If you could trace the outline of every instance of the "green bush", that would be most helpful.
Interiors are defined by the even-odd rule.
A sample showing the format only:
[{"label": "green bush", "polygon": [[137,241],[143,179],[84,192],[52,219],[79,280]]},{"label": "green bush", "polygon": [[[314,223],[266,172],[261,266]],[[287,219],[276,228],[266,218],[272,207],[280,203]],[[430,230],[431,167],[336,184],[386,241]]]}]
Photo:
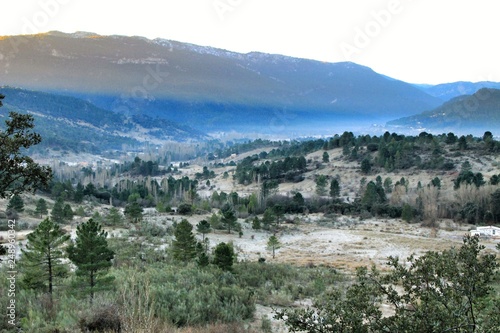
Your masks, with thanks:
[{"label": "green bush", "polygon": [[[255,307],[251,292],[235,284],[235,280],[231,273],[221,271],[213,267],[208,267],[202,270],[194,266],[164,266],[152,265],[147,267],[145,272],[140,274],[147,276],[150,282],[151,298],[154,302],[154,315],[163,320],[171,322],[178,326],[195,325],[204,325],[210,323],[224,323],[237,322],[253,318]],[[132,273],[122,269],[116,276],[118,285]]]}]

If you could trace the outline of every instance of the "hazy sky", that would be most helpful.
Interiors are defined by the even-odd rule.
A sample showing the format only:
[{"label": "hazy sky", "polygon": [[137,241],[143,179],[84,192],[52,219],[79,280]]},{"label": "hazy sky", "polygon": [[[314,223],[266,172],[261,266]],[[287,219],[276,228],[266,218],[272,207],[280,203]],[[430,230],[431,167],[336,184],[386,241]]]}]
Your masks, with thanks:
[{"label": "hazy sky", "polygon": [[103,34],[136,35],[151,38],[157,37],[217,47],[239,52],[259,51],[320,60],[329,62],[350,61],[371,67],[377,72],[402,80],[415,83],[439,83],[463,80],[468,81],[500,81],[500,49],[497,35],[500,31],[499,0],[269,0],[143,0],[139,1],[117,0],[2,0],[2,10],[0,14],[0,35],[27,34],[57,30],[65,32],[88,31]]}]

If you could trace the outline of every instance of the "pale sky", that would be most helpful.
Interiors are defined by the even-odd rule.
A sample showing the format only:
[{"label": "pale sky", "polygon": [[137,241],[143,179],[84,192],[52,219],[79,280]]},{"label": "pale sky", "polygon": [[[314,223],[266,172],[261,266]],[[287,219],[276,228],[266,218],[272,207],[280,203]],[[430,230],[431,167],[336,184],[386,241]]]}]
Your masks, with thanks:
[{"label": "pale sky", "polygon": [[379,73],[412,83],[440,83],[458,81],[500,81],[500,52],[499,39],[500,25],[498,0],[274,0],[143,0],[139,1],[117,0],[1,0],[2,10],[0,14],[0,35],[30,34],[56,30],[66,32],[87,31],[105,35],[136,35],[153,39],[157,37],[215,47],[243,53],[254,51],[280,54],[329,62],[351,61],[370,67]]}]

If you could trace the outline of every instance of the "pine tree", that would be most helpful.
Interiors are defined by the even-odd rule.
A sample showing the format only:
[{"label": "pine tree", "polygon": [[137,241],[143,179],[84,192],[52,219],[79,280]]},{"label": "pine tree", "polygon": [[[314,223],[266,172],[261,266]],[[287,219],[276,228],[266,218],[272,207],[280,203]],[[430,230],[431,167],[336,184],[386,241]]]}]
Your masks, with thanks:
[{"label": "pine tree", "polygon": [[84,195],[85,187],[79,182],[76,187],[73,198],[76,203],[80,203],[83,201]]},{"label": "pine tree", "polygon": [[109,288],[113,278],[107,275],[108,270],[112,265],[111,261],[114,256],[114,252],[109,249],[107,241],[107,233],[102,228],[100,224],[89,218],[88,222],[78,225],[76,233],[76,239],[67,249],[69,259],[77,266],[76,276],[83,280],[84,284],[84,291],[90,295],[90,301],[92,302],[95,292]]},{"label": "pine tree", "polygon": [[340,195],[340,186],[339,182],[337,178],[333,178],[330,184],[330,196],[335,199],[339,197]]},{"label": "pine tree", "polygon": [[275,218],[273,210],[271,208],[267,208],[264,212],[262,219],[262,224],[264,229],[269,230],[274,223],[275,222]]},{"label": "pine tree", "polygon": [[[32,158],[22,154],[26,149],[41,142],[41,137],[38,133],[32,132],[34,125],[34,119],[32,115],[26,114],[21,114],[14,112],[9,112],[10,119],[5,121],[5,129],[0,131],[0,197],[4,198],[13,194],[19,194],[25,191],[33,191],[40,187],[47,186],[52,174],[51,167],[41,166],[34,162]],[[1,100],[5,97],[0,94],[0,108],[2,105]]]},{"label": "pine tree", "polygon": [[51,213],[51,217],[53,221],[60,224],[64,223],[65,219],[64,214],[64,205],[63,201],[61,198],[57,199],[52,209]]},{"label": "pine tree", "polygon": [[260,230],[261,226],[261,223],[258,217],[256,216],[255,216],[252,222],[252,229],[256,230]]},{"label": "pine tree", "polygon": [[327,193],[326,189],[327,183],[327,179],[325,175],[318,175],[315,180],[316,186],[316,194],[320,196],[322,196],[326,194]]},{"label": "pine tree", "polygon": [[35,210],[35,213],[41,218],[48,213],[47,203],[45,199],[41,198],[37,201],[37,202]]},{"label": "pine tree", "polygon": [[228,233],[231,233],[231,230],[235,229],[237,226],[237,219],[235,215],[234,211],[230,205],[226,204],[222,207],[221,212],[222,216],[221,217],[221,222],[224,227],[224,228],[228,230]]},{"label": "pine tree", "polygon": [[281,246],[281,244],[278,238],[274,235],[271,235],[267,243],[267,248],[272,251],[273,260],[275,257],[275,250],[279,249]]},{"label": "pine tree", "polygon": [[70,205],[68,204],[66,204],[63,209],[63,214],[65,222],[66,221],[71,221],[73,219],[74,215],[74,213]]},{"label": "pine tree", "polygon": [[138,202],[134,201],[134,202],[127,204],[124,211],[125,216],[127,216],[132,222],[136,223],[142,220],[142,217],[143,209]]},{"label": "pine tree", "polygon": [[20,195],[16,194],[12,196],[12,197],[9,201],[7,208],[8,210],[12,210],[17,212],[20,213],[24,211],[24,202]]},{"label": "pine tree", "polygon": [[70,235],[66,235],[61,227],[46,217],[38,226],[34,231],[27,236],[28,241],[25,249],[22,249],[22,255],[20,267],[23,274],[22,282],[28,288],[38,290],[49,293],[51,302],[56,279],[67,276],[67,267],[62,261],[64,254],[62,250],[63,245],[70,239]]},{"label": "pine tree", "polygon": [[325,151],[324,153],[323,151],[322,160],[324,163],[328,163],[329,161],[329,154]]},{"label": "pine tree", "polygon": [[186,262],[191,260],[196,257],[196,243],[195,237],[192,231],[193,227],[186,219],[182,219],[182,220],[175,228],[174,233],[175,239],[172,244],[172,252],[174,259],[179,261]]},{"label": "pine tree", "polygon": [[122,216],[116,207],[112,207],[109,211],[106,217],[106,224],[112,226],[114,226],[119,225],[122,221]]},{"label": "pine tree", "polygon": [[206,240],[205,239],[205,235],[211,231],[211,227],[209,222],[206,220],[202,220],[196,225],[197,229],[197,233],[198,232],[202,234],[202,241]]},{"label": "pine tree", "polygon": [[214,256],[213,263],[223,270],[230,271],[232,270],[232,266],[235,258],[234,250],[232,245],[222,242],[217,245],[214,251]]},{"label": "pine tree", "polygon": [[369,159],[367,158],[366,158],[362,160],[361,165],[361,169],[362,173],[366,174],[370,173],[371,169],[371,163]]},{"label": "pine tree", "polygon": [[407,203],[403,205],[402,212],[402,219],[408,223],[412,221],[413,217],[413,207]]}]

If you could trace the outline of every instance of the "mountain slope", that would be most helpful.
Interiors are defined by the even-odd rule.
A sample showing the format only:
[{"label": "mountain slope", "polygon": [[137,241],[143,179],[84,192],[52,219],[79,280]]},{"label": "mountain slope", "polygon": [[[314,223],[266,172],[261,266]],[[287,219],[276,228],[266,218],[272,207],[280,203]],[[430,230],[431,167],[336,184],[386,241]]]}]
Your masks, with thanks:
[{"label": "mountain slope", "polygon": [[343,122],[347,124],[381,122],[431,109],[441,104],[439,99],[431,96],[409,84],[382,76],[368,68],[351,63],[329,63],[253,52],[245,54],[159,39],[153,40],[138,37],[100,36],[89,33],[66,34],[54,32],[28,37],[23,36],[3,37],[0,41],[0,53],[4,55],[1,83],[45,91],[62,92],[88,100],[103,108],[126,114],[142,113],[189,124],[204,130],[260,130],[264,132],[282,129],[297,129],[321,125],[327,128]]},{"label": "mountain slope", "polygon": [[388,126],[392,126],[425,130],[437,130],[441,132],[453,131],[461,133],[468,132],[475,134],[481,134],[488,130],[493,131],[500,126],[500,90],[496,89],[483,88],[471,95],[461,96],[455,98],[435,109],[414,116],[398,119],[387,123]]},{"label": "mountain slope", "polygon": [[423,85],[419,86],[421,89],[430,95],[441,99],[445,101],[451,100],[452,98],[464,95],[471,95],[483,88],[487,88],[500,89],[500,83],[498,82],[485,81],[477,82],[472,82],[458,81],[460,82],[447,83],[435,85],[427,86],[429,85]]},{"label": "mountain slope", "polygon": [[154,119],[145,115],[139,114],[129,117],[99,108],[92,104],[77,98],[47,93],[7,87],[0,87],[0,93],[6,96],[0,116],[6,118],[8,111],[34,114],[36,130],[42,135],[43,140],[42,147],[58,148],[72,150],[95,152],[111,149],[122,149],[123,145],[137,146],[144,142],[159,142],[169,140],[175,140],[179,141],[195,139],[205,139],[206,135],[187,126],[181,126],[169,121],[160,119]]}]

